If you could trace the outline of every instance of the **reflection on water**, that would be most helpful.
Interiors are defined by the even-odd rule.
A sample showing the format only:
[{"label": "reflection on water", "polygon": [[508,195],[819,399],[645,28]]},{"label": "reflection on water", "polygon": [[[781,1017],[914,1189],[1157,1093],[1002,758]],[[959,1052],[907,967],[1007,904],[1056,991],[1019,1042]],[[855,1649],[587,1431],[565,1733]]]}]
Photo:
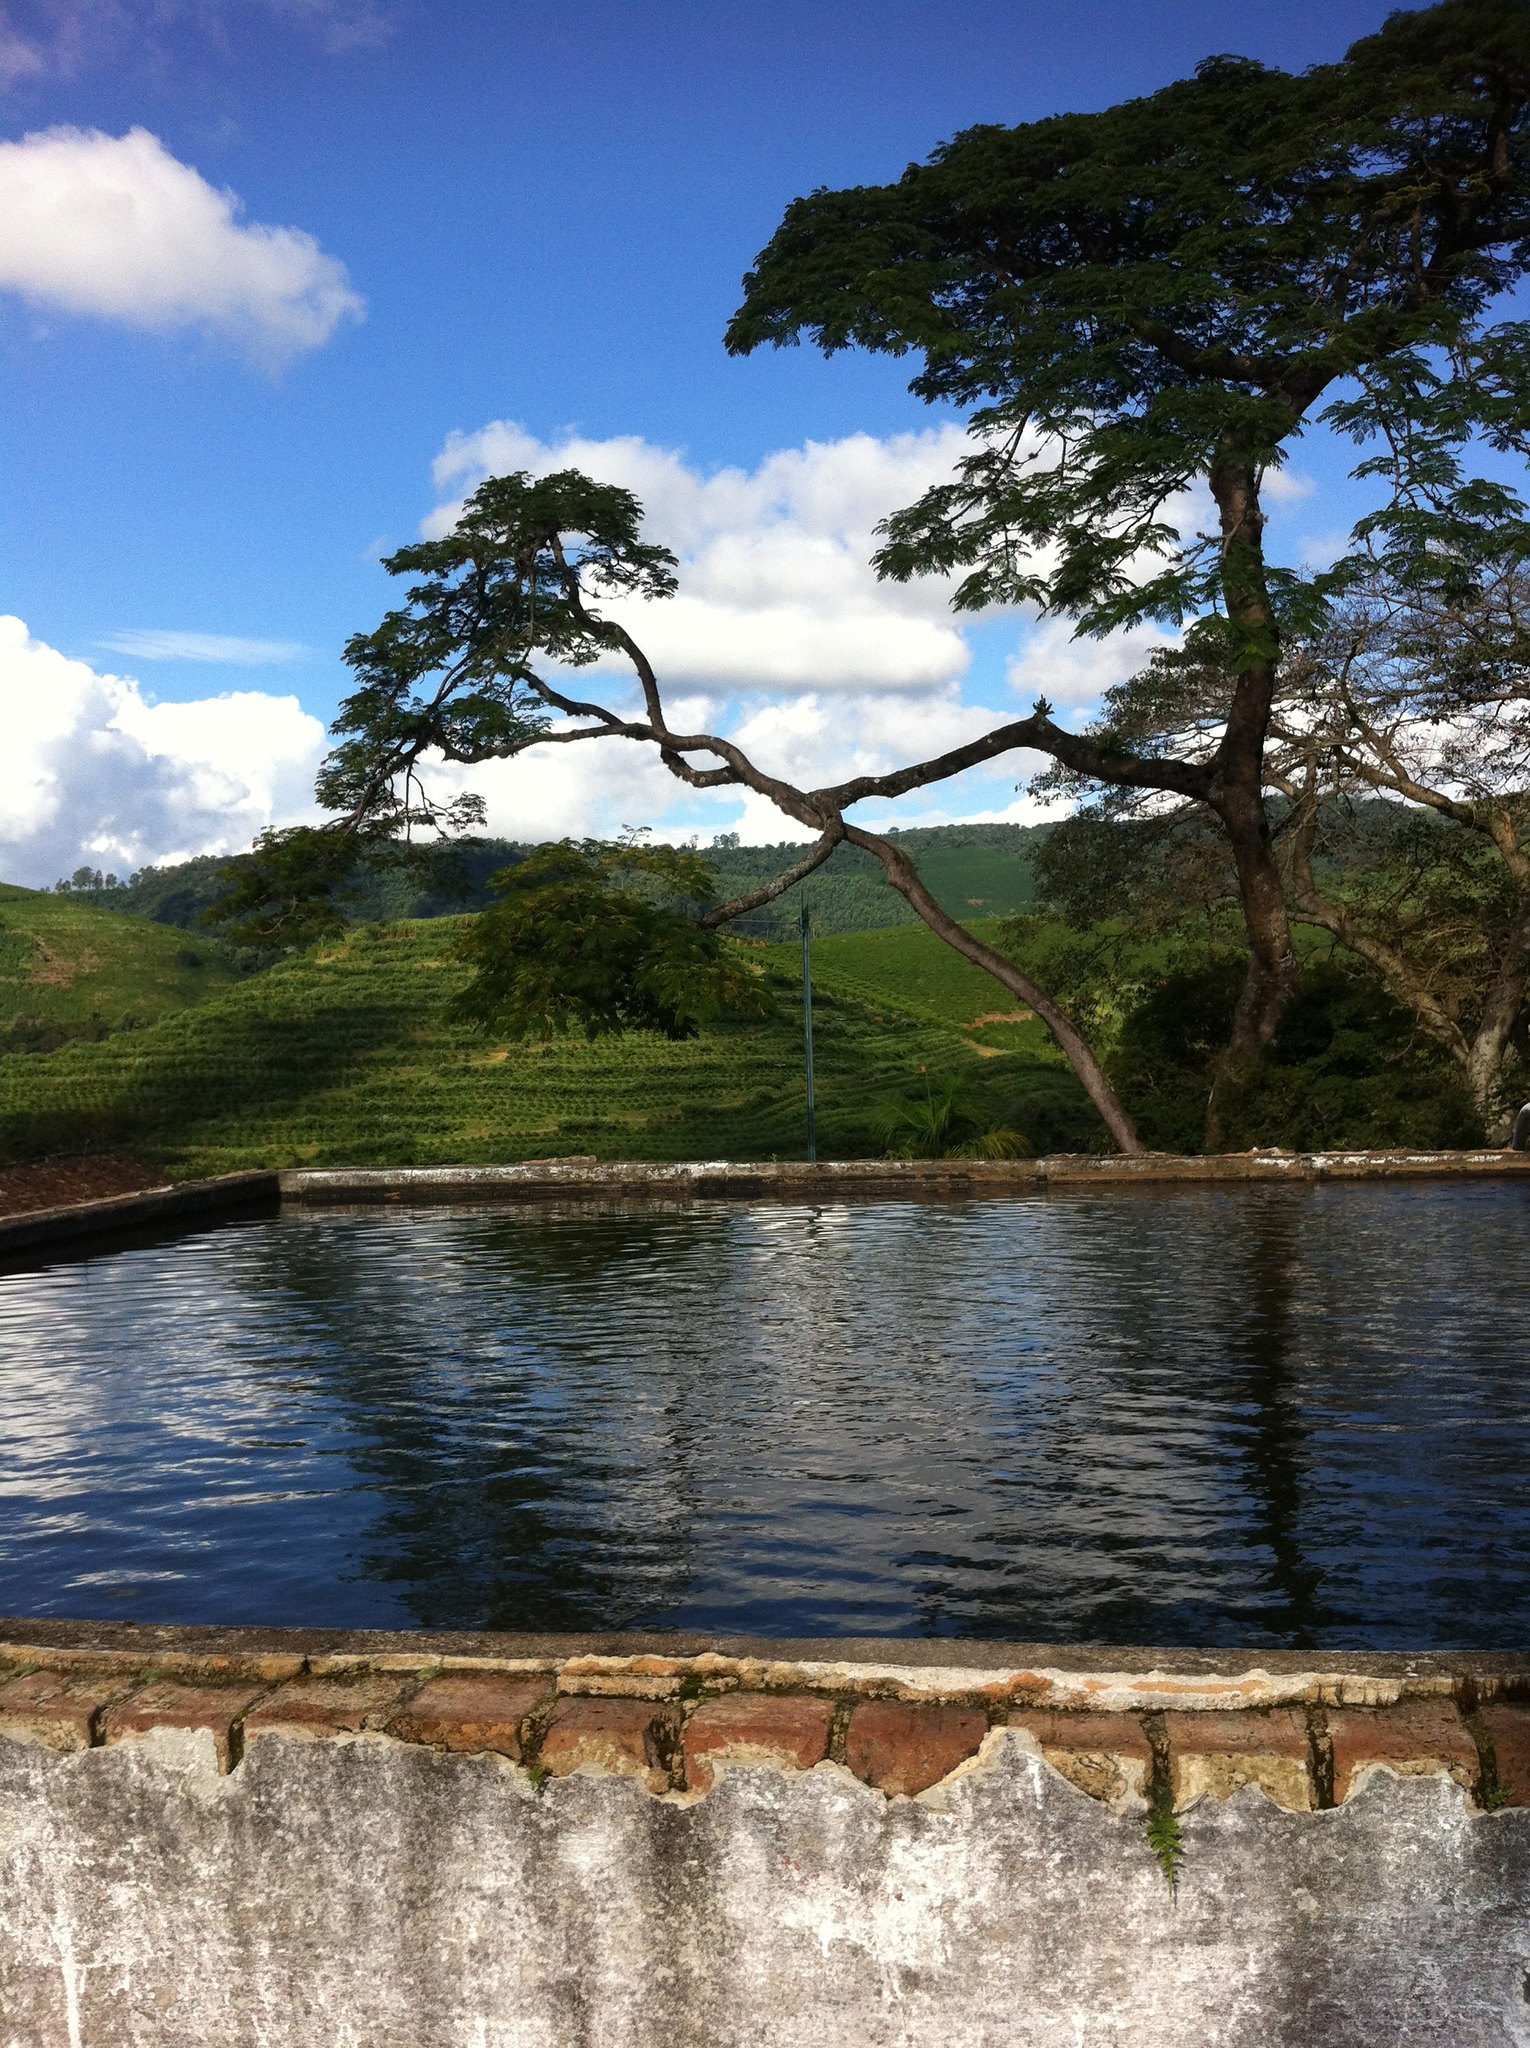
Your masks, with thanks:
[{"label": "reflection on water", "polygon": [[0,1612],[355,1626],[679,1627],[787,1635],[920,1634],[1192,1644],[1495,1647],[1530,1637],[1530,1412],[1523,1296],[1530,1189],[1451,1184],[1031,1197],[1003,1202],[807,1207],[719,1203],[669,1209],[302,1211],[0,1278]]}]

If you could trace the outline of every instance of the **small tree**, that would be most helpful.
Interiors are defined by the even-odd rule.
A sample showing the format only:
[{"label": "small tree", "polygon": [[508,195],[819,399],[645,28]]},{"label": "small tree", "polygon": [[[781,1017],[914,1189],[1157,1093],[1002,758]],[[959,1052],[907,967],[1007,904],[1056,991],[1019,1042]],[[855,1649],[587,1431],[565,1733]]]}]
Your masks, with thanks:
[{"label": "small tree", "polygon": [[[1343,606],[1322,635],[1292,659],[1273,713],[1268,779],[1290,805],[1289,868],[1292,911],[1367,961],[1459,1066],[1488,1127],[1507,1129],[1509,1068],[1524,1058],[1530,976],[1530,576],[1512,562],[1459,602],[1394,590],[1380,579]],[[1369,799],[1363,832],[1338,845],[1357,801]],[[1326,880],[1323,854],[1349,856]]]},{"label": "small tree", "polygon": [[[1293,920],[1322,930],[1368,965],[1459,1068],[1486,1126],[1504,1127],[1511,1068],[1530,1051],[1530,574],[1513,560],[1484,570],[1478,588],[1461,597],[1394,584],[1378,569],[1339,603],[1318,631],[1288,646],[1276,678],[1262,774],[1274,817],[1273,850]],[[1202,806],[1096,784],[1096,794],[1049,835],[1036,860],[1038,888],[1077,924],[1115,917],[1128,929],[1225,936],[1224,909],[1236,900],[1236,876],[1225,836]],[[1239,683],[1235,673],[1188,653],[1164,652],[1106,697],[1101,728],[1137,747],[1195,759],[1213,750]],[[1088,786],[1060,771],[1047,779],[1054,796],[1076,795]]]},{"label": "small tree", "polygon": [[[878,568],[893,579],[963,570],[958,608],[1014,602],[1066,616],[1092,636],[1150,620],[1189,628],[1191,645],[1236,680],[1211,744],[1198,753],[1138,752],[1107,731],[1080,738],[1056,726],[1046,704],[952,756],[854,785],[856,796],[898,795],[1015,748],[1032,748],[1094,780],[1204,804],[1229,835],[1251,950],[1226,1070],[1268,1044],[1299,974],[1264,798],[1263,754],[1283,650],[1358,573],[1351,561],[1310,579],[1274,565],[1267,554],[1264,480],[1313,419],[1371,447],[1357,469],[1383,501],[1357,528],[1399,583],[1461,592],[1489,549],[1530,550],[1524,503],[1508,486],[1469,472],[1474,442],[1523,455],[1530,409],[1530,329],[1486,324],[1487,310],[1530,266],[1530,10],[1523,0],[1448,0],[1430,9],[1394,15],[1339,62],[1294,77],[1233,56],[1208,59],[1191,79],[1102,113],[967,130],[890,185],[818,192],[794,202],[750,276],[727,342],[735,353],[809,338],[828,352],[851,346],[923,357],[914,392],[968,411],[976,446],[957,476],[887,522]],[[1196,491],[1214,501],[1214,531],[1195,531]]]}]

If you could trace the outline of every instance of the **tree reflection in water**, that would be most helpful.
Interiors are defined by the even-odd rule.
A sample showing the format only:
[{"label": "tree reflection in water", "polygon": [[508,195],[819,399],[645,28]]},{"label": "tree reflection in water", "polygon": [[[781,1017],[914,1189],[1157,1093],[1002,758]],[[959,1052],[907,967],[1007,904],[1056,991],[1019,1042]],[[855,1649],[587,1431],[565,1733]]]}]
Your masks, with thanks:
[{"label": "tree reflection in water", "polygon": [[1028,1640],[1277,1645],[1496,1645],[1522,1640],[1530,1619],[1530,1513],[1520,1481],[1530,1440],[1515,1297],[1527,1191],[1513,1186],[1178,1189],[957,1204],[303,1211],[0,1278],[0,1596],[12,1612],[130,1613],[145,1619],[562,1629],[652,1626],[794,1635],[955,1633]]}]

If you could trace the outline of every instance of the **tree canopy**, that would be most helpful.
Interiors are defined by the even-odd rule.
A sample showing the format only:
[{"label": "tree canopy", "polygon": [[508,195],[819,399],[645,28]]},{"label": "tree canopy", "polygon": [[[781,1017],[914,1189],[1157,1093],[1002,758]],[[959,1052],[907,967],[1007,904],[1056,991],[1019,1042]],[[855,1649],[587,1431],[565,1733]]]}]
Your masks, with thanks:
[{"label": "tree canopy", "polygon": [[[1069,617],[1096,636],[1150,619],[1183,626],[1237,678],[1212,753],[1194,761],[1098,746],[1090,757],[1038,715],[1005,731],[1094,778],[1191,797],[1215,811],[1232,842],[1253,957],[1234,1027],[1234,1050],[1268,1044],[1299,975],[1261,797],[1261,761],[1281,648],[1379,555],[1393,577],[1461,593],[1489,554],[1530,549],[1524,499],[1475,458],[1483,448],[1522,458],[1530,426],[1530,327],[1488,315],[1530,265],[1530,9],[1525,0],[1447,0],[1431,9],[1395,14],[1338,62],[1294,76],[1230,55],[1207,59],[1192,78],[1099,113],[966,130],[889,185],[816,192],[793,203],[750,276],[726,341],[734,352],[800,341],[921,356],[914,392],[968,410],[975,446],[956,476],[887,521],[877,567],[891,578],[962,571],[957,606],[1022,603]],[[1363,444],[1355,473],[1376,485],[1380,503],[1358,524],[1353,555],[1312,576],[1270,562],[1265,549],[1264,479],[1315,420]],[[1210,490],[1216,528],[1196,530],[1196,488]]]},{"label": "tree canopy", "polygon": [[[1069,733],[1046,705],[929,760],[807,788],[766,771],[731,736],[671,726],[658,674],[607,600],[670,595],[675,557],[644,538],[637,500],[575,472],[490,478],[471,497],[451,534],[391,556],[390,573],[414,577],[405,604],[345,649],[357,678],[317,785],[338,834],[386,841],[422,827],[463,829],[483,814],[476,797],[434,798],[422,769],[616,738],[648,744],[688,788],[747,787],[818,836],[809,852],[769,882],[692,920],[711,932],[801,880],[845,841],[872,853],[920,918],[1043,1017],[1122,1147],[1139,1141],[1104,1072],[1067,1011],[1012,962],[940,910],[905,851],[848,815],[868,798],[897,798],[1022,749],[1039,749],[1075,776],[1200,807],[1226,832],[1251,952],[1233,1020],[1228,1073],[1270,1044],[1300,975],[1266,802],[1266,747],[1285,653],[1366,570],[1459,602],[1493,557],[1530,555],[1526,505],[1477,455],[1523,457],[1530,446],[1530,326],[1489,316],[1530,264],[1530,0],[1447,0],[1389,20],[1336,63],[1293,76],[1235,57],[1211,57],[1191,78],[1101,113],[966,130],[892,183],[798,199],[749,277],[726,343],[735,352],[799,341],[920,356],[914,392],[969,412],[974,445],[955,476],[886,521],[877,567],[890,577],[959,572],[956,605],[1031,604],[1098,635],[1150,619],[1187,628],[1183,662],[1223,681],[1191,744],[1114,729]],[[1314,421],[1353,437],[1378,500],[1344,561],[1306,577],[1266,555],[1263,483]],[[628,668],[620,709],[572,674],[615,656]],[[288,915],[279,848],[266,847],[266,869],[280,887],[258,915]],[[1198,531],[1201,490],[1214,504],[1213,531]]]}]

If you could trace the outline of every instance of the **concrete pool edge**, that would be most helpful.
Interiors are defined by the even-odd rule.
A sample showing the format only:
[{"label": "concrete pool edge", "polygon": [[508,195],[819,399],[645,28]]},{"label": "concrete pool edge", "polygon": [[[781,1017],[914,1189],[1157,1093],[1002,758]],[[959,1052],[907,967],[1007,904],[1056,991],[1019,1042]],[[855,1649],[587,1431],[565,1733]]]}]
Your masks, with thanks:
[{"label": "concrete pool edge", "polygon": [[1117,1809],[1172,1792],[1175,1807],[1256,1784],[1288,1811],[1341,1806],[1371,1767],[1452,1778],[1481,1810],[1530,1805],[1530,1653],[1401,1653],[1096,1647],[926,1639],[774,1639],[686,1633],[552,1635],[246,1628],[0,1618],[0,1735],[70,1752],[100,1748],[174,1731],[211,1734],[224,1772],[235,1769],[255,1737],[400,1741],[446,1753],[488,1753],[538,1774],[632,1777],[655,1796],[692,1796],[712,1789],[714,1769],[733,1764],[802,1770],[833,1762],[878,1791],[916,1796],[972,1768],[1007,1734],[1087,1793]]},{"label": "concrete pool edge", "polygon": [[279,1175],[275,1171],[257,1170],[188,1182],[168,1183],[150,1190],[0,1217],[0,1256],[77,1241],[86,1241],[141,1227],[265,1205],[274,1209],[280,1201]]},{"label": "concrete pool edge", "polygon": [[553,1159],[500,1166],[284,1169],[278,1175],[282,1200],[300,1204],[455,1201],[466,1199],[576,1199],[606,1195],[714,1198],[772,1196],[802,1199],[848,1196],[993,1195],[1056,1188],[1112,1189],[1169,1183],[1232,1185],[1254,1182],[1311,1182],[1530,1176],[1530,1153],[1481,1148],[1461,1151],[1341,1151],[1299,1154],[1272,1149],[1238,1154],[1051,1155],[1025,1160],[865,1160],[830,1162],[597,1162],[585,1159]]},{"label": "concrete pool edge", "polygon": [[1300,1154],[1272,1151],[1216,1155],[1057,1155],[1018,1161],[683,1162],[661,1163],[556,1159],[490,1166],[251,1170],[0,1218],[0,1257],[248,1208],[479,1201],[679,1200],[771,1198],[789,1200],[997,1197],[1022,1192],[1109,1190],[1161,1185],[1299,1184],[1530,1176],[1530,1153],[1485,1149],[1453,1152],[1341,1152]]}]

